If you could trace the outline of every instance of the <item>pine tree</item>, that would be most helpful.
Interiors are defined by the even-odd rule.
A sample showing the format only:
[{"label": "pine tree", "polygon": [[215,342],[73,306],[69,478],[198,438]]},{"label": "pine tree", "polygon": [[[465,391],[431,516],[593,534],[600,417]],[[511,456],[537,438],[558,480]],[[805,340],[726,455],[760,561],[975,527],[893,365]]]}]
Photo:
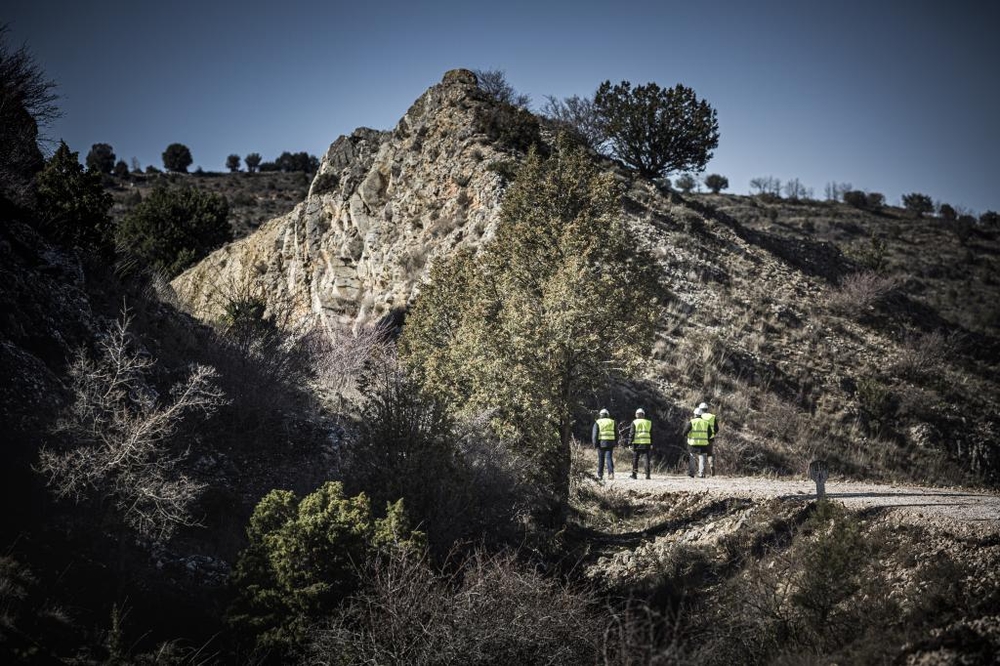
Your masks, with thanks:
[{"label": "pine tree", "polygon": [[599,171],[583,150],[561,140],[555,155],[545,160],[532,149],[505,196],[498,233],[477,258],[466,252],[433,269],[430,282],[409,317],[403,338],[404,357],[426,386],[468,411],[493,410],[498,428],[535,456],[561,511],[568,497],[570,450],[574,415],[582,409],[585,399],[613,375],[633,372],[652,343],[655,325],[660,316],[663,293],[657,279],[658,269],[650,254],[638,247],[619,218],[619,194],[613,176]]}]

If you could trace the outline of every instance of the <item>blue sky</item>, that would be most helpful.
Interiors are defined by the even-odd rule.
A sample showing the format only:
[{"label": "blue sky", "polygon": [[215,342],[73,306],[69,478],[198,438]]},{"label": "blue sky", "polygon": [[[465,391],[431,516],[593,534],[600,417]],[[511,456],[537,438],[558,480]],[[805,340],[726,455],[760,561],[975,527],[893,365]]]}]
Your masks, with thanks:
[{"label": "blue sky", "polygon": [[821,199],[827,182],[849,182],[857,189],[881,192],[897,206],[903,193],[919,192],[974,213],[1000,209],[1000,50],[1000,3],[975,1],[759,2],[516,2],[274,2],[162,2],[7,0],[0,21],[9,23],[9,45],[26,44],[50,79],[58,84],[64,116],[46,131],[84,156],[94,142],[111,143],[119,158],[162,167],[161,153],[169,143],[182,142],[191,149],[196,167],[223,171],[226,155],[259,152],[267,161],[286,151],[323,155],[330,142],[360,126],[391,129],[412,102],[450,68],[503,69],[509,82],[540,106],[546,96],[590,95],[603,80],[688,86],[717,109],[721,140],[705,172],[728,176],[731,192],[747,193],[751,177],[797,178]]}]

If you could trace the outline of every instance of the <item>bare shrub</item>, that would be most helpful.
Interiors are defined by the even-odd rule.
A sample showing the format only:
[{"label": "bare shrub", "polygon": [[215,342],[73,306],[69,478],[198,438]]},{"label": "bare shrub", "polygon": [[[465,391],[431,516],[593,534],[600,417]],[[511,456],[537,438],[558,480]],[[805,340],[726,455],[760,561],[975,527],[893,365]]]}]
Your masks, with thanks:
[{"label": "bare shrub", "polygon": [[302,339],[303,347],[308,356],[314,382],[327,397],[333,400],[338,408],[342,408],[350,401],[359,398],[358,383],[364,368],[375,359],[389,354],[392,346],[390,324],[383,322],[370,326],[359,327],[353,330],[345,328],[316,327]]},{"label": "bare shrub", "polygon": [[450,576],[437,575],[426,561],[397,557],[373,565],[362,576],[363,591],[353,597],[325,628],[315,632],[309,651],[310,664],[569,664],[594,663],[602,623],[592,609],[591,599],[554,579],[546,578],[508,554],[490,556],[480,552],[473,555]]},{"label": "bare shrub", "polygon": [[181,424],[190,413],[210,414],[223,402],[222,392],[215,386],[216,370],[207,366],[194,366],[186,379],[172,387],[170,403],[164,403],[147,380],[154,366],[154,360],[134,349],[128,330],[131,319],[125,311],[99,343],[98,359],[92,361],[82,349],[69,369],[74,400],[60,422],[59,429],[73,444],[65,451],[42,449],[38,466],[57,496],[82,501],[86,498],[109,504],[128,526],[144,536],[167,539],[177,526],[196,524],[189,508],[203,487],[181,471],[189,450],[174,440]]},{"label": "bare shrub", "polygon": [[911,333],[906,335],[901,351],[891,368],[895,375],[908,379],[915,379],[928,376],[940,370],[957,351],[961,345],[962,337],[960,333],[955,331],[948,333],[938,330],[927,333]]},{"label": "bare shrub", "polygon": [[877,635],[881,621],[899,611],[889,599],[893,591],[875,565],[882,542],[865,535],[860,521],[833,503],[818,502],[802,525],[794,531],[794,539],[787,548],[773,549],[725,584],[720,593],[701,618],[709,627],[710,639],[699,646],[696,662],[705,664],[766,663],[810,663],[804,655],[833,655],[851,643],[860,644],[866,635]]},{"label": "bare shrub", "polygon": [[827,306],[831,311],[844,315],[855,315],[873,308],[879,303],[894,293],[900,286],[900,280],[896,277],[882,275],[874,271],[869,270],[851,274],[845,277],[839,286],[828,293],[826,301]]},{"label": "bare shrub", "polygon": [[680,634],[678,621],[665,616],[645,603],[630,601],[621,609],[609,608],[607,624],[601,637],[599,663],[611,666],[618,664],[625,666],[640,665],[659,666],[690,663],[677,639]]},{"label": "bare shrub", "polygon": [[885,383],[874,377],[868,377],[858,380],[855,396],[857,402],[858,414],[862,427],[870,434],[878,436],[883,433],[889,426],[897,409],[897,399]]},{"label": "bare shrub", "polygon": [[369,362],[359,384],[366,398],[356,439],[347,442],[343,452],[342,474],[352,493],[362,491],[368,494],[376,507],[405,497],[408,514],[426,531],[433,555],[444,557],[457,541],[472,541],[498,544],[521,541],[532,508],[541,505],[541,490],[530,481],[536,476],[528,460],[517,455],[490,428],[491,413],[455,421],[444,403],[423,393],[406,374],[391,349]]}]

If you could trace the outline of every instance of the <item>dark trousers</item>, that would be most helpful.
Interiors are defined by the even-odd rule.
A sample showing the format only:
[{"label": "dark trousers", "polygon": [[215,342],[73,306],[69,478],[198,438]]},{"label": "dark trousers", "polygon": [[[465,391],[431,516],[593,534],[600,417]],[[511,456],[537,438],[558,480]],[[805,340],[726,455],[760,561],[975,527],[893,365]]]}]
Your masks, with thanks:
[{"label": "dark trousers", "polygon": [[650,456],[651,446],[647,445],[634,446],[633,453],[632,472],[635,476],[638,471],[638,465],[640,456],[645,456],[645,474],[646,478],[650,478]]},{"label": "dark trousers", "polygon": [[614,465],[613,456],[614,444],[608,445],[599,445],[597,450],[598,452],[598,471],[597,473],[598,479],[602,479],[604,475],[605,459],[606,459],[609,476],[613,476],[614,472]]}]

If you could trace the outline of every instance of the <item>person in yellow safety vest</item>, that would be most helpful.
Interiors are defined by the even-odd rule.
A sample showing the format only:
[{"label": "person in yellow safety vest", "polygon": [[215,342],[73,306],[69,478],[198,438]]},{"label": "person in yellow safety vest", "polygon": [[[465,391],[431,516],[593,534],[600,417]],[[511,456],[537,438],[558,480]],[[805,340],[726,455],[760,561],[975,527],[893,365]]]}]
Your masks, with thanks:
[{"label": "person in yellow safety vest", "polygon": [[645,478],[650,479],[651,426],[651,421],[645,418],[645,411],[640,407],[635,413],[635,419],[630,426],[627,435],[627,444],[633,447],[633,457],[631,478],[636,480],[638,471],[638,463],[641,455],[645,455]]},{"label": "person in yellow safety vest", "polygon": [[695,458],[698,462],[697,468],[699,477],[704,477],[704,472],[706,455],[709,444],[710,423],[702,417],[704,412],[701,408],[697,408],[684,433],[687,438],[687,442],[689,454],[689,467],[688,476],[695,477]]},{"label": "person in yellow safety vest", "polygon": [[718,424],[716,414],[709,412],[709,405],[703,401],[698,407],[702,412],[702,418],[708,421],[710,425],[709,442],[706,451],[710,476],[714,476],[715,471],[714,466],[714,440],[718,431]]},{"label": "person in yellow safety vest", "polygon": [[598,453],[598,464],[597,477],[599,481],[603,480],[605,464],[606,460],[609,479],[614,479],[613,451],[616,441],[615,421],[611,419],[607,409],[600,409],[599,416],[592,429],[592,442]]}]

